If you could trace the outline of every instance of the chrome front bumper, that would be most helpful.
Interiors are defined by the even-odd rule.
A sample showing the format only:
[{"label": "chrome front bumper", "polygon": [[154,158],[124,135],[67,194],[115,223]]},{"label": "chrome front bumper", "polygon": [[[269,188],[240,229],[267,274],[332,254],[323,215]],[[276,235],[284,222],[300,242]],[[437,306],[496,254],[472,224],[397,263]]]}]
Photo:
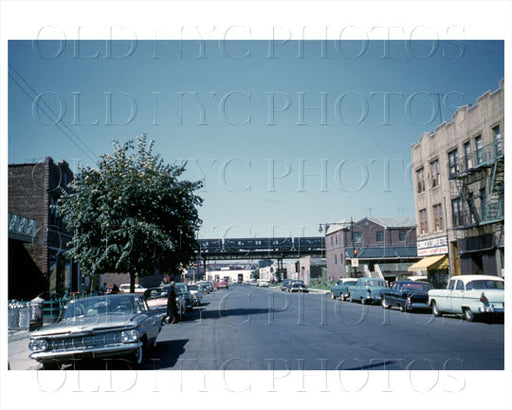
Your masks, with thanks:
[{"label": "chrome front bumper", "polygon": [[140,341],[137,342],[117,344],[115,345],[95,347],[84,347],[59,350],[53,350],[38,352],[34,352],[29,355],[30,358],[39,361],[52,360],[50,359],[61,360],[70,359],[82,357],[101,358],[103,357],[116,356],[133,353],[144,344]]}]

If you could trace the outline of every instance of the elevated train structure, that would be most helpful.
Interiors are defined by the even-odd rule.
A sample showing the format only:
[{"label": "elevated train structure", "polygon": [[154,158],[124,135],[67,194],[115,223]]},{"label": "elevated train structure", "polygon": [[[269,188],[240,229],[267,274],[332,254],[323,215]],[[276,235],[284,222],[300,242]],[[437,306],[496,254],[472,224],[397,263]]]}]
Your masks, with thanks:
[{"label": "elevated train structure", "polygon": [[199,257],[204,259],[215,260],[266,258],[280,259],[293,258],[299,258],[304,256],[321,257],[325,257],[325,248],[324,237],[280,237],[276,238],[229,238],[207,239],[198,239],[199,248],[197,252]]}]

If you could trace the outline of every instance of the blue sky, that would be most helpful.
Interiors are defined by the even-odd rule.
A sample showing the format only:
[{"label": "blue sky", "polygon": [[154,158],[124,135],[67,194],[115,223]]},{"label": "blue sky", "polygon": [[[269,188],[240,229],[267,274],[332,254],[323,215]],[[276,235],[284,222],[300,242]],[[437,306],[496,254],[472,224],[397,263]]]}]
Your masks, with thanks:
[{"label": "blue sky", "polygon": [[333,222],[345,217],[371,215],[377,217],[414,216],[414,199],[408,171],[410,163],[410,147],[423,133],[432,131],[444,120],[449,120],[458,106],[475,103],[476,98],[490,89],[496,89],[504,75],[503,41],[343,42],[273,44],[267,41],[167,41],[109,42],[103,41],[53,42],[9,41],[9,163],[34,162],[51,155],[57,161],[65,159],[73,167],[82,164],[94,165],[95,158],[112,150],[112,140],[127,141],[143,131],[155,142],[155,150],[168,162],[188,160],[187,179],[204,179],[201,237],[317,235],[319,223]]}]

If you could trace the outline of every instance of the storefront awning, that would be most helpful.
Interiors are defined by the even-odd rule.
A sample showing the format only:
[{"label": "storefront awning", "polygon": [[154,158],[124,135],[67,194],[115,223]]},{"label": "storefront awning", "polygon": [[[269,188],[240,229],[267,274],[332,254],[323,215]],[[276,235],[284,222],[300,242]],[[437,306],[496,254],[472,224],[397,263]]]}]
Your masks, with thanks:
[{"label": "storefront awning", "polygon": [[429,256],[422,259],[409,267],[407,271],[419,271],[424,270],[443,269],[447,269],[449,265],[448,264],[448,259],[447,255],[436,255],[434,256]]}]

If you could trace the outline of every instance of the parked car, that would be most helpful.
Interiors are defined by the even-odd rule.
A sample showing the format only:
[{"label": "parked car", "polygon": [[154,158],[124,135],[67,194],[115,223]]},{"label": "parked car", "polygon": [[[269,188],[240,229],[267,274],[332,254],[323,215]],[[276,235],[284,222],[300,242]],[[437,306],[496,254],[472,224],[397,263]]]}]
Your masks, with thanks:
[{"label": "parked car", "polygon": [[136,294],[117,294],[100,296],[71,300],[65,307],[64,314],[58,322],[31,333],[29,344],[30,353],[29,357],[43,364],[43,368],[56,367],[60,368],[61,364],[70,363],[77,359],[92,358],[98,358],[129,357],[137,366],[142,362],[144,349],[155,344],[162,325],[162,315],[149,309],[144,297]]},{"label": "parked car", "polygon": [[428,291],[434,287],[430,283],[405,280],[407,281],[397,281],[392,283],[391,287],[383,291],[381,295],[381,304],[383,308],[388,309],[392,307],[398,307],[402,312],[411,311],[414,309],[430,309],[430,306],[428,302]]},{"label": "parked car", "polygon": [[342,278],[338,280],[336,284],[331,287],[330,296],[331,294],[331,299],[335,300],[334,299],[338,298],[343,301],[348,297],[348,292],[347,287],[356,284],[357,280],[357,278]]},{"label": "parked car", "polygon": [[213,289],[213,285],[212,287],[211,282],[205,281],[199,281],[195,283],[198,285],[204,293],[210,293]]},{"label": "parked car", "polygon": [[309,291],[306,285],[301,281],[297,281],[297,282],[292,283],[290,287],[289,292],[295,292],[304,293],[308,293]]},{"label": "parked car", "polygon": [[440,316],[444,313],[448,313],[461,314],[468,321],[473,321],[477,315],[489,314],[492,315],[504,315],[504,280],[496,276],[484,275],[459,275],[451,278],[449,281],[446,289],[433,289],[428,292],[428,301],[432,309],[435,316]]},{"label": "parked car", "polygon": [[[134,292],[138,294],[144,294],[146,290],[143,286],[139,284],[135,284]],[[130,293],[130,285],[129,283],[125,284],[127,283],[119,285],[119,289],[124,293]]]},{"label": "parked car", "polygon": [[288,291],[289,289],[289,285],[290,287],[292,282],[293,284],[294,280],[290,279],[284,279],[280,287],[281,291]]},{"label": "parked car", "polygon": [[269,287],[269,283],[266,281],[259,281],[257,285],[259,287]]},{"label": "parked car", "polygon": [[215,282],[215,288],[218,290],[223,288],[225,289],[229,289],[229,285],[227,281],[223,280],[220,280]]},{"label": "parked car", "polygon": [[196,306],[200,305],[202,302],[202,291],[198,285],[192,284],[194,285],[187,285],[188,289],[192,296],[193,300],[193,304]]},{"label": "parked car", "polygon": [[349,302],[359,301],[363,304],[375,302],[380,302],[381,295],[384,290],[388,288],[387,282],[383,279],[372,277],[363,277],[358,279],[354,285],[349,285],[347,291],[349,295]]},{"label": "parked car", "polygon": [[[159,311],[166,314],[167,308],[168,293],[170,289],[170,284],[166,284],[160,287],[148,289],[145,293],[146,300],[150,309]],[[184,295],[180,294],[177,291],[176,296],[176,302],[180,319],[182,319],[186,312],[186,301]]]},{"label": "parked car", "polygon": [[426,276],[411,276],[406,279],[406,280],[413,281],[417,281],[426,282],[428,281],[428,277]]},{"label": "parked car", "polygon": [[189,311],[193,309],[194,303],[193,297],[191,293],[189,292],[188,287],[185,283],[176,283],[175,286],[175,291],[177,295],[181,295],[183,296],[185,300],[186,310]]}]

